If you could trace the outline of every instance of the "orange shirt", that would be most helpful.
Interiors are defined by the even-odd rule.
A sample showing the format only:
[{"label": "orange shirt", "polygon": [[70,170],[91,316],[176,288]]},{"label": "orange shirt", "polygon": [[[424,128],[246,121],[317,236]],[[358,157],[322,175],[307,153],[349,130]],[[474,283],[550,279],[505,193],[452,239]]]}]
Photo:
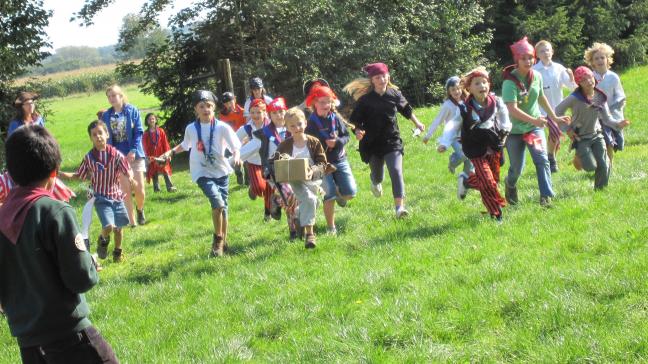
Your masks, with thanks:
[{"label": "orange shirt", "polygon": [[231,126],[234,131],[236,131],[247,122],[244,116],[244,109],[240,105],[236,104],[235,110],[231,112],[226,115],[221,112],[219,115],[219,119],[225,122]]}]

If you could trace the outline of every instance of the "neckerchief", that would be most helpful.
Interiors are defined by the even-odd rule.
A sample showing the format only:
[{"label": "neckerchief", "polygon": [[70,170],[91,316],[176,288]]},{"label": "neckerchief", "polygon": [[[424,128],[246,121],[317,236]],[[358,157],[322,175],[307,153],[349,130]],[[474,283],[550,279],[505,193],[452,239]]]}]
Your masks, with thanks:
[{"label": "neckerchief", "polygon": [[271,123],[262,129],[265,136],[277,146],[286,138],[282,138],[282,137],[279,133],[275,124]]},{"label": "neckerchief", "polygon": [[596,87],[594,89],[594,94],[592,99],[589,99],[583,92],[580,86],[572,92],[573,96],[580,101],[586,103],[589,107],[594,108],[600,111],[603,109],[603,105],[607,102],[607,97],[603,91]]},{"label": "neckerchief", "polygon": [[51,192],[41,187],[29,187],[17,186],[11,190],[7,199],[0,209],[0,231],[12,244],[16,244],[22,230],[27,214],[32,206],[41,198],[46,196],[55,199]]},{"label": "neckerchief", "polygon": [[527,87],[531,87],[532,83],[534,79],[534,72],[531,68],[527,74],[525,81],[527,83],[526,87],[512,72],[517,69],[515,65],[510,65],[505,67],[502,74],[504,80],[509,80],[513,82],[520,91],[520,94],[524,99],[517,102],[524,102],[524,103],[528,102],[529,91],[528,91]]},{"label": "neckerchief", "polygon": [[100,162],[100,158],[101,152],[94,148],[88,153],[89,157],[95,165],[98,171],[104,171],[110,164],[110,163],[116,154],[116,148],[110,145],[106,145],[106,150],[105,148],[106,155],[106,159],[105,163]]},{"label": "neckerchief", "polygon": [[325,119],[328,120],[331,126],[329,133],[325,132],[326,128],[324,126],[322,122],[320,117],[314,112],[309,116],[309,120],[313,121],[316,125],[318,132],[322,138],[326,140],[329,139],[333,139],[337,137],[337,131],[336,114],[332,112],[327,115]]},{"label": "neckerchief", "polygon": [[468,111],[471,116],[473,111],[478,115],[480,122],[484,122],[490,119],[495,112],[496,102],[494,95],[490,94],[486,98],[486,106],[484,106],[479,109],[473,107],[473,103],[477,104],[477,102],[472,95],[469,96],[465,103]]},{"label": "neckerchief", "polygon": [[213,140],[214,133],[216,125],[216,121],[215,118],[211,118],[210,123],[210,129],[208,145],[208,151],[209,152],[205,153],[205,144],[202,138],[201,131],[201,123],[198,119],[194,121],[194,126],[196,130],[198,139],[197,146],[197,150],[203,154],[205,158],[210,164],[214,164],[215,158],[212,154]]},{"label": "neckerchief", "polygon": [[[160,136],[159,131],[159,130],[156,126],[155,128],[155,134],[153,134],[149,129],[149,134],[151,142],[153,146],[153,150],[155,150],[159,141]],[[155,138],[153,138],[153,135],[155,135]]]}]

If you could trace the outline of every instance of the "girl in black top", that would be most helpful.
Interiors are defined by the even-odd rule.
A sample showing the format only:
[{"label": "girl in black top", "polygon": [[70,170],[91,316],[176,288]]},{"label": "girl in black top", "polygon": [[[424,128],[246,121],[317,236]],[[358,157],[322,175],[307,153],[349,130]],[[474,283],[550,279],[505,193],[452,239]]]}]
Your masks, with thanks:
[{"label": "girl in black top", "polygon": [[359,143],[359,150],[362,160],[370,165],[371,173],[371,188],[374,196],[378,197],[382,195],[383,165],[386,164],[390,175],[397,218],[405,217],[408,213],[404,206],[404,185],[402,169],[403,144],[397,122],[397,112],[410,119],[419,130],[423,131],[425,127],[416,117],[411,106],[403,96],[396,86],[391,83],[388,67],[382,63],[367,64],[363,69],[368,74],[368,78],[355,80],[345,86],[344,90],[352,96],[358,102],[350,118],[351,122],[356,126],[355,133]]}]

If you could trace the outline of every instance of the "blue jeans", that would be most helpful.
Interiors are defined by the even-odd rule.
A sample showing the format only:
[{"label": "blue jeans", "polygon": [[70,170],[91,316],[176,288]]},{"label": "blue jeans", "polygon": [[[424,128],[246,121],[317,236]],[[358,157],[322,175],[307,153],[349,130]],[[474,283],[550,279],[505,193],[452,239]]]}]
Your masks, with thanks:
[{"label": "blue jeans", "polygon": [[458,139],[455,139],[451,145],[454,151],[449,158],[449,165],[454,168],[458,167],[463,161],[464,166],[462,171],[469,175],[473,170],[473,166],[471,162],[463,153],[462,146]]},{"label": "blue jeans", "polygon": [[337,169],[336,171],[323,177],[323,188],[325,192],[324,201],[334,200],[337,196],[336,187],[339,191],[341,196],[355,196],[357,192],[356,183],[348,160],[344,159],[333,163],[332,163]]},{"label": "blue jeans", "polygon": [[227,216],[228,196],[229,176],[225,175],[224,177],[216,178],[200,177],[196,182],[209,200],[212,209],[223,208],[223,216]]},{"label": "blue jeans", "polygon": [[97,194],[95,197],[95,201],[94,206],[103,228],[110,226],[120,228],[129,224],[129,221],[127,211],[124,202],[116,200],[110,199],[102,195]]},{"label": "blue jeans", "polygon": [[526,155],[525,154],[525,146],[529,151],[536,169],[537,179],[541,197],[553,197],[554,193],[552,187],[551,175],[547,152],[547,145],[544,130],[536,128],[531,133],[541,140],[541,145],[529,145],[523,139],[523,134],[513,134],[509,135],[506,141],[506,146],[509,158],[509,168],[505,183],[510,187],[515,187],[524,167]]}]

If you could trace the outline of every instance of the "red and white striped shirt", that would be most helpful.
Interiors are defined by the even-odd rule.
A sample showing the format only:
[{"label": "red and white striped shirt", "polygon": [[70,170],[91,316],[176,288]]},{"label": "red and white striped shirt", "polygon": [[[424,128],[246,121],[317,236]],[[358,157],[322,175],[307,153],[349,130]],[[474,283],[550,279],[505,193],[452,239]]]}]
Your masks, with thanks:
[{"label": "red and white striped shirt", "polygon": [[10,190],[13,188],[14,184],[7,170],[4,173],[0,174],[0,204],[4,203],[8,195]]},{"label": "red and white striped shirt", "polygon": [[128,175],[129,171],[129,167],[124,156],[114,147],[107,145],[105,151],[98,151],[94,148],[86,154],[80,166],[77,171],[79,178],[84,179],[90,178],[92,187],[96,195],[100,195],[113,200],[121,201],[125,197],[121,189],[119,179],[120,174]]}]

